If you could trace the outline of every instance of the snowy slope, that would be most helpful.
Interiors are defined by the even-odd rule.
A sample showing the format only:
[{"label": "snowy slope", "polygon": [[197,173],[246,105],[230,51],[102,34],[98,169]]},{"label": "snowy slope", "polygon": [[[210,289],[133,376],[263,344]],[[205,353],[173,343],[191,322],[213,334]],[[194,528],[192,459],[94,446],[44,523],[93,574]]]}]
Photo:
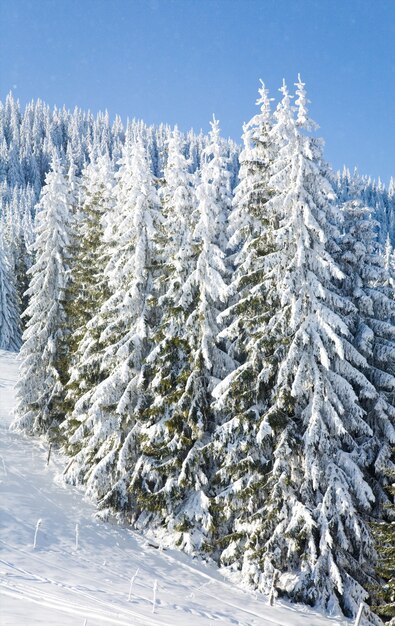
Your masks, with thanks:
[{"label": "snowy slope", "polygon": [[[84,500],[80,492],[62,484],[61,474],[66,462],[62,457],[53,458],[46,467],[47,450],[44,444],[9,432],[10,416],[15,399],[13,387],[17,376],[16,355],[0,351],[0,481],[1,485],[0,582],[0,626],[48,625],[60,626],[93,626],[106,624],[128,626],[201,626],[237,624],[248,626],[335,626],[350,624],[347,620],[328,619],[304,607],[279,602],[269,608],[266,598],[243,591],[224,579],[219,570],[174,551],[163,551],[152,546],[144,537],[127,529],[96,520],[94,506]],[[155,613],[153,611],[153,588],[157,584]],[[37,545],[33,550],[35,528],[38,520]],[[130,581],[137,571],[133,584],[129,602]],[[76,545],[76,527],[78,523],[78,549]]]}]

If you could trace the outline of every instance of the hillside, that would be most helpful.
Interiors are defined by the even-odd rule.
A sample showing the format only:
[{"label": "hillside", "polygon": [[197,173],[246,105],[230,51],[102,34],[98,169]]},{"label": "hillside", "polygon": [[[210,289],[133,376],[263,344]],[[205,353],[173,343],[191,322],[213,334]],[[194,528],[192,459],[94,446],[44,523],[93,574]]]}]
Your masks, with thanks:
[{"label": "hillside", "polygon": [[[140,534],[96,519],[93,505],[84,500],[81,493],[63,484],[61,476],[65,463],[64,458],[53,455],[47,468],[47,448],[41,443],[10,432],[8,428],[14,403],[14,386],[17,375],[16,355],[0,351],[0,404],[1,546],[0,587],[1,601],[0,626],[42,625],[71,626],[79,625],[98,626],[102,624],[134,626],[207,626],[235,624],[246,626],[346,626],[347,620],[328,619],[304,607],[280,602],[273,607],[268,606],[267,598],[249,593],[226,581],[219,570],[175,551],[162,551]],[[157,582],[156,607],[153,614],[153,588]],[[34,550],[33,543],[37,520],[41,520]],[[129,599],[130,580],[136,574]],[[76,527],[78,523],[78,550],[76,546]]]}]

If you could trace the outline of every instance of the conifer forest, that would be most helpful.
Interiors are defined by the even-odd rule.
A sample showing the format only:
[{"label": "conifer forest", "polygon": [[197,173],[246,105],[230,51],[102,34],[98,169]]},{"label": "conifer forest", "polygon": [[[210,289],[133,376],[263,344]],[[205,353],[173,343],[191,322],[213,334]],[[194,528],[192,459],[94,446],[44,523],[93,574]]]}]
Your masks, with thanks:
[{"label": "conifer forest", "polygon": [[109,114],[51,108],[38,99],[22,109],[11,93],[0,106],[0,348],[19,352],[18,404],[11,429],[45,440],[68,457],[64,480],[80,487],[96,504],[100,516],[158,536],[166,545],[218,563],[252,589],[321,608],[324,612],[354,618],[362,601],[370,605],[370,624],[395,623],[395,178],[385,184],[352,170],[334,172],[324,157],[324,145],[309,114],[305,85],[299,77],[290,90],[285,83],[272,95],[261,82],[255,116],[243,126],[242,146],[221,136],[220,123],[213,115],[208,134],[180,131],[177,127],[149,126],[138,120],[109,120]]}]

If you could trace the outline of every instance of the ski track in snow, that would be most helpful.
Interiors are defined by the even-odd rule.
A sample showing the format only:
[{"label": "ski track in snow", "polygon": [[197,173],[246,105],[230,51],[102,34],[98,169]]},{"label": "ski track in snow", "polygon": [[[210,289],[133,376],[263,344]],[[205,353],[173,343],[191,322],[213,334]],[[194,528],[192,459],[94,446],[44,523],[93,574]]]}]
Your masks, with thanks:
[{"label": "ski track in snow", "polygon": [[[106,624],[124,626],[343,626],[351,624],[347,620],[327,618],[303,606],[280,602],[269,608],[266,598],[244,590],[225,580],[218,568],[172,550],[155,549],[144,536],[129,529],[96,520],[94,506],[85,500],[81,492],[62,483],[61,474],[67,461],[61,455],[52,454],[48,468],[46,464],[48,450],[44,442],[10,432],[9,426],[15,401],[14,387],[18,368],[15,354],[0,351],[0,483],[1,495],[0,566],[0,626],[84,626],[98,626]],[[153,585],[157,581],[156,607],[153,613]],[[75,542],[76,523],[80,529],[78,550]],[[129,602],[130,580],[139,569],[134,581]],[[38,519],[37,544],[33,550],[34,535]]]}]

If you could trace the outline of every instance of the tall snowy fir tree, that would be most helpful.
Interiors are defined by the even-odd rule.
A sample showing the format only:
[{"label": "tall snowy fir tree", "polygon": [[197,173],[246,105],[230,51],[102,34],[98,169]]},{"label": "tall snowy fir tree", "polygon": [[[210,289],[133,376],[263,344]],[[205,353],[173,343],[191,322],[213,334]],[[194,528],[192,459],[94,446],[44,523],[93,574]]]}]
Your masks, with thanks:
[{"label": "tall snowy fir tree", "polygon": [[[355,613],[361,599],[368,597],[361,584],[366,585],[372,572],[373,547],[365,516],[370,510],[374,497],[363,471],[360,442],[373,435],[359,400],[376,398],[375,389],[362,374],[367,362],[354,347],[349,318],[354,306],[336,289],[336,282],[344,277],[330,254],[335,250],[334,238],[338,234],[334,225],[341,217],[332,203],[334,195],[326,178],[320,142],[303,133],[316,128],[307,117],[307,102],[303,83],[297,82],[297,116],[294,120],[285,89],[283,104],[277,114],[272,137],[288,128],[287,141],[280,150],[269,183],[274,192],[266,208],[278,215],[279,223],[273,234],[275,250],[271,261],[277,268],[276,285],[280,306],[272,315],[268,331],[283,350],[266,418],[275,426],[273,467],[267,483],[268,501],[263,510],[260,544],[264,546],[261,570],[272,567],[279,572],[278,588],[296,599],[321,604],[328,610],[336,612],[340,609],[351,615]],[[346,550],[351,556],[347,559],[343,558]]]},{"label": "tall snowy fir tree", "polygon": [[[74,224],[72,240],[73,250],[73,257],[70,262],[70,275],[66,295],[66,309],[70,320],[68,341],[69,347],[69,368],[70,378],[67,384],[67,404],[72,411],[82,395],[97,385],[101,367],[101,357],[98,346],[101,330],[91,320],[109,296],[108,286],[104,276],[107,254],[104,238],[105,225],[113,210],[114,178],[113,167],[108,152],[94,159],[83,169],[79,186],[73,193],[76,204],[74,215]],[[64,427],[68,431],[72,422],[69,417]]]},{"label": "tall snowy fir tree", "polygon": [[4,210],[3,237],[5,246],[17,287],[17,296],[20,303],[20,314],[27,308],[28,300],[26,293],[28,286],[28,279],[27,272],[32,263],[31,248],[34,238],[31,212],[35,201],[35,196],[29,184],[26,188],[22,187],[13,187],[8,202],[4,202]]},{"label": "tall snowy fir tree", "polygon": [[129,478],[136,460],[135,442],[138,428],[138,415],[144,407],[144,385],[143,366],[149,343],[152,311],[152,286],[155,261],[155,248],[156,232],[160,218],[157,194],[145,149],[142,140],[138,138],[125,146],[115,192],[115,206],[106,219],[106,238],[109,248],[110,259],[105,269],[104,278],[108,283],[110,295],[89,325],[92,333],[97,325],[101,330],[97,348],[101,350],[102,362],[99,383],[88,390],[77,402],[71,418],[71,430],[68,435],[67,450],[75,459],[69,471],[69,480],[87,483],[87,492],[97,500],[102,500],[102,506],[114,507],[121,511],[130,510],[132,497],[127,491]]},{"label": "tall snowy fir tree", "polygon": [[[148,359],[151,377],[151,400],[145,414],[146,423],[141,438],[142,456],[136,468],[135,482],[140,494],[140,500],[152,513],[156,523],[162,523],[175,535],[178,545],[189,552],[202,548],[211,530],[208,491],[210,464],[205,451],[214,423],[214,414],[210,407],[213,383],[229,368],[229,359],[216,342],[218,331],[216,320],[218,309],[226,297],[224,254],[224,226],[230,206],[230,174],[220,138],[218,122],[214,120],[207,147],[202,151],[200,177],[195,199],[192,188],[193,178],[188,172],[188,162],[183,155],[179,132],[175,131],[169,142],[169,155],[164,174],[165,184],[163,191],[164,213],[169,222],[167,235],[170,243],[165,256],[169,258],[163,270],[164,293],[158,301],[163,313],[156,336],[157,344]],[[151,519],[144,514],[141,523]]]},{"label": "tall snowy fir tree", "polygon": [[[270,315],[264,326],[265,339],[257,352],[262,364],[253,379],[270,383],[270,391],[263,396],[267,406],[254,406],[255,419],[250,426],[255,435],[244,450],[244,458],[250,459],[250,466],[261,469],[248,484],[250,488],[236,516],[231,543],[222,556],[222,560],[242,569],[246,578],[262,589],[268,589],[274,578],[276,588],[282,593],[309,603],[319,603],[334,613],[341,609],[353,615],[361,599],[367,596],[357,579],[367,578],[374,553],[370,534],[363,515],[370,510],[374,497],[360,464],[360,440],[372,435],[357,397],[375,398],[376,391],[360,370],[366,366],[365,358],[352,346],[352,336],[346,320],[354,307],[336,290],[335,281],[343,277],[330,254],[336,232],[334,225],[340,214],[332,204],[334,195],[324,175],[320,143],[301,131],[315,129],[307,116],[305,86],[299,81],[297,85],[296,120],[286,87],[282,87],[283,99],[275,114],[275,123],[270,132],[271,139],[279,148],[270,166],[269,197],[262,209],[268,221],[270,247],[262,252],[263,281],[260,288],[270,303]],[[227,488],[238,491],[252,474],[250,469]],[[220,407],[231,399],[231,391],[221,386]],[[353,555],[352,559],[344,560],[345,549]],[[268,458],[267,449],[274,449]]]},{"label": "tall snowy fir tree", "polygon": [[15,351],[19,350],[21,341],[20,320],[20,314],[15,277],[12,271],[12,266],[8,258],[7,251],[5,247],[2,230],[0,225],[0,349]]},{"label": "tall snowy fir tree", "polygon": [[372,430],[372,435],[366,441],[364,447],[364,458],[371,475],[371,485],[376,497],[376,514],[380,514],[388,498],[383,488],[386,481],[384,472],[389,469],[395,469],[391,447],[395,445],[395,409],[393,401],[395,390],[395,286],[389,283],[385,257],[378,254],[377,223],[372,219],[368,208],[363,206],[360,200],[350,200],[343,205],[343,233],[339,243],[340,250],[339,263],[345,277],[342,283],[342,291],[356,307],[352,319],[352,330],[357,348],[365,356],[367,363],[364,372],[377,391],[377,396],[362,403],[366,413],[366,419]]},{"label": "tall snowy fir tree", "polygon": [[148,394],[153,396],[142,415],[140,439],[141,455],[134,470],[133,483],[141,509],[147,511],[139,521],[141,525],[154,521],[158,523],[172,515],[175,507],[174,493],[176,483],[172,477],[182,461],[183,450],[178,451],[176,436],[178,429],[183,428],[183,421],[174,417],[175,409],[183,395],[185,384],[183,373],[188,366],[189,345],[185,334],[186,313],[179,303],[184,285],[193,268],[194,252],[191,240],[191,234],[195,220],[196,200],[194,192],[194,177],[189,171],[190,161],[185,158],[181,133],[175,128],[168,140],[168,157],[164,172],[164,182],[160,196],[164,221],[158,233],[158,242],[163,248],[160,272],[156,279],[155,289],[158,299],[158,309],[161,313],[153,339],[155,347],[147,359],[147,378],[149,382]]},{"label": "tall snowy fir tree", "polygon": [[270,196],[268,184],[269,168],[274,156],[273,145],[270,138],[272,119],[268,91],[262,83],[257,102],[261,109],[244,128],[244,148],[240,155],[240,181],[235,190],[232,212],[229,219],[230,243],[233,253],[230,258],[235,267],[230,290],[229,307],[219,316],[226,327],[219,336],[227,346],[229,356],[238,362],[238,366],[214,389],[215,405],[219,423],[214,434],[212,447],[218,469],[213,481],[216,496],[215,501],[217,536],[222,552],[221,559],[226,565],[236,561],[244,550],[245,534],[234,529],[235,520],[250,513],[251,486],[261,484],[270,453],[270,447],[264,442],[262,447],[257,445],[257,430],[266,400],[266,380],[262,375],[264,347],[266,340],[266,324],[270,316],[271,301],[263,284],[265,273],[261,258],[272,248],[268,235],[268,218],[265,212],[265,206]]},{"label": "tall snowy fir tree", "polygon": [[24,314],[28,319],[21,349],[21,370],[17,393],[19,400],[16,419],[13,424],[14,429],[23,430],[31,434],[45,434],[51,437],[56,436],[58,424],[65,418],[62,410],[66,372],[64,367],[67,356],[65,336],[67,324],[64,309],[64,297],[67,279],[68,259],[69,197],[66,178],[59,157],[55,154],[52,159],[51,169],[46,178],[46,183],[41,196],[36,217],[34,250],[36,257],[35,262],[29,271],[30,281],[28,292],[30,303]]}]

